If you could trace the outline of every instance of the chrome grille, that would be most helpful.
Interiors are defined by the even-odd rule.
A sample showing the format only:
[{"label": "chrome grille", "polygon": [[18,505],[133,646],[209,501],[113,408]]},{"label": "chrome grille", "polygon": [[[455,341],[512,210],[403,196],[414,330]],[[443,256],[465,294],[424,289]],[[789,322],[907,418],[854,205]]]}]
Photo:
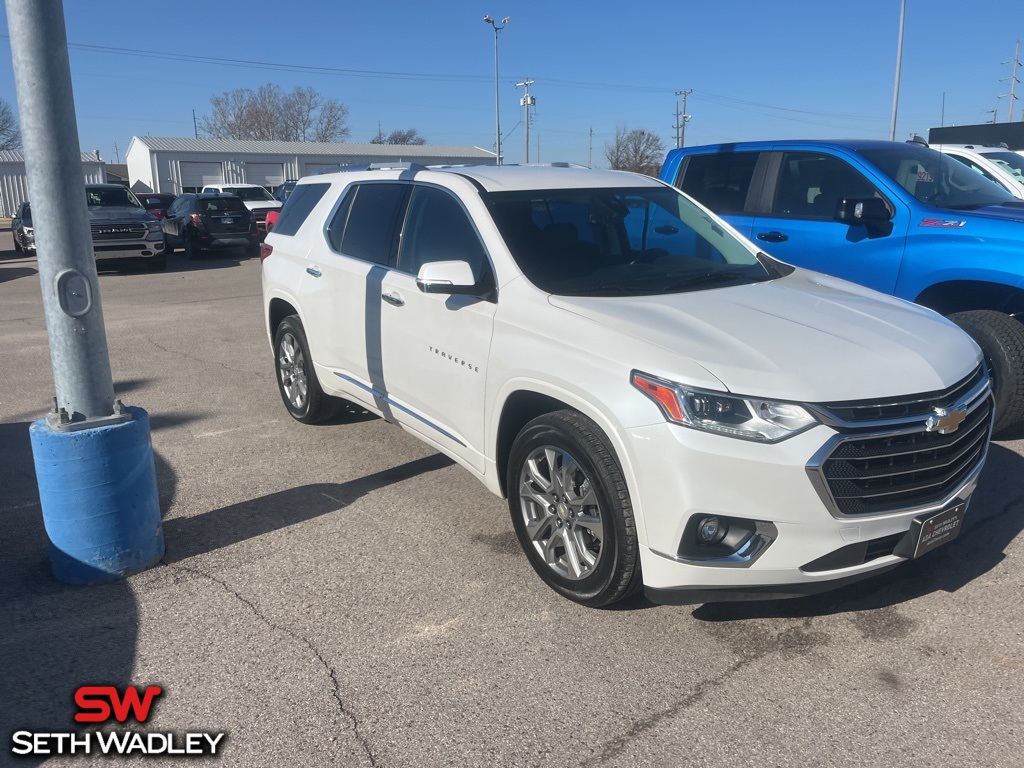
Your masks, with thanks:
[{"label": "chrome grille", "polygon": [[91,230],[93,241],[137,239],[143,239],[146,235],[148,230],[145,224],[139,223],[122,224],[114,223],[107,224],[91,223]]},{"label": "chrome grille", "polygon": [[[865,516],[941,504],[961,488],[980,466],[985,457],[993,416],[993,404],[986,372],[981,369],[949,389],[926,396],[894,399],[872,405],[865,403],[819,406],[817,410],[836,415],[835,422],[856,422],[856,428],[836,427],[844,433],[833,440],[808,468],[811,479],[834,514],[841,516]],[[967,415],[959,426],[947,434],[928,430],[927,419],[941,408],[961,411]],[[874,421],[863,421],[860,415],[874,413]]]}]

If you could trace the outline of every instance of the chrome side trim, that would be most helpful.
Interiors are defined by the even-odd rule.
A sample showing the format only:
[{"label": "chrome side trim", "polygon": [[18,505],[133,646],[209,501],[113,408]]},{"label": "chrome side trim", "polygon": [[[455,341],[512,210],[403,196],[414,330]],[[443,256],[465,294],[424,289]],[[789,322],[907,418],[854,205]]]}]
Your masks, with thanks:
[{"label": "chrome side trim", "polygon": [[378,399],[416,419],[464,448],[468,446],[449,432],[403,405],[397,402],[378,390],[342,373],[335,371],[335,375],[369,393],[376,399]]}]

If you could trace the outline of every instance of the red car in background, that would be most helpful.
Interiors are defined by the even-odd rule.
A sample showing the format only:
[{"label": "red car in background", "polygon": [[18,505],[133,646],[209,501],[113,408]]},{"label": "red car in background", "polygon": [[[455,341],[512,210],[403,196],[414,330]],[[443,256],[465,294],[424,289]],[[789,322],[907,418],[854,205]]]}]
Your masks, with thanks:
[{"label": "red car in background", "polygon": [[141,193],[136,196],[144,207],[154,216],[158,219],[163,219],[166,215],[167,209],[175,199],[176,195],[164,193]]}]

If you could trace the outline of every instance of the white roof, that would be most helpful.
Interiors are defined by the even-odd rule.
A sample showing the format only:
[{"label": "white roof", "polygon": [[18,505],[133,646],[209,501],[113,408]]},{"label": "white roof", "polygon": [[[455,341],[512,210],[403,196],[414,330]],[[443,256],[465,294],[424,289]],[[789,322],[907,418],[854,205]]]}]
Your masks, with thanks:
[{"label": "white roof", "polygon": [[[435,173],[456,174],[472,179],[489,192],[496,191],[589,188],[599,187],[612,188],[649,186],[665,186],[662,182],[643,175],[621,171],[595,170],[576,166],[572,167],[559,165],[506,165],[500,166],[480,165],[450,166],[431,166],[423,169],[415,168],[415,178],[426,180]],[[393,169],[384,168],[366,171],[338,171],[318,175],[311,178],[336,177],[343,180],[353,173],[357,173],[364,177],[368,174],[377,177],[407,179],[409,171],[397,166]]]},{"label": "white roof", "polygon": [[[24,152],[15,150],[4,150],[0,152],[0,162],[16,163],[25,161]],[[83,153],[81,155],[81,159],[83,163],[103,163],[102,159],[98,159],[94,153]]]},{"label": "white roof", "polygon": [[132,137],[153,151],[193,153],[229,153],[282,154],[335,157],[350,155],[354,156],[392,158],[398,156],[408,159],[449,157],[459,159],[493,159],[494,153],[472,146],[404,145],[345,143],[258,141],[194,138],[178,138],[143,136]]}]

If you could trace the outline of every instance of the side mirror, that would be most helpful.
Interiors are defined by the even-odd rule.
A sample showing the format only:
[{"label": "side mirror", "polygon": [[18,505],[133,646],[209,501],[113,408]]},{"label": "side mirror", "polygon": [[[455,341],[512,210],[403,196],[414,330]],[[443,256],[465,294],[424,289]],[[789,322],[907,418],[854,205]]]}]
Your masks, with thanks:
[{"label": "side mirror", "polygon": [[888,235],[892,232],[891,214],[885,201],[877,197],[868,198],[844,198],[839,200],[833,217],[836,221],[853,226],[865,226],[869,237],[874,238]]},{"label": "side mirror", "polygon": [[478,285],[471,266],[466,261],[442,261],[423,264],[418,273],[416,280],[417,287],[425,293],[481,296],[485,291]]}]

